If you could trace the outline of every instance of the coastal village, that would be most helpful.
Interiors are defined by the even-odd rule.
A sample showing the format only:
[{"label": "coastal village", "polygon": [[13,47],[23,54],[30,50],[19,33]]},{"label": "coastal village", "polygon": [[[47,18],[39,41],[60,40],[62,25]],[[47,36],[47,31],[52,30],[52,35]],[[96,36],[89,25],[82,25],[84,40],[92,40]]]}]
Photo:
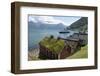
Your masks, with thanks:
[{"label": "coastal village", "polygon": [[38,50],[40,50],[39,54],[40,58],[42,56],[44,56],[49,59],[63,59],[73,54],[78,50],[82,48],[80,47],[87,45],[88,40],[87,39],[88,34],[84,32],[81,32],[77,33],[73,33],[75,34],[68,36],[70,37],[64,38],[58,37],[56,40],[53,36],[47,37],[46,37],[41,41],[40,41],[39,45],[40,49]]}]

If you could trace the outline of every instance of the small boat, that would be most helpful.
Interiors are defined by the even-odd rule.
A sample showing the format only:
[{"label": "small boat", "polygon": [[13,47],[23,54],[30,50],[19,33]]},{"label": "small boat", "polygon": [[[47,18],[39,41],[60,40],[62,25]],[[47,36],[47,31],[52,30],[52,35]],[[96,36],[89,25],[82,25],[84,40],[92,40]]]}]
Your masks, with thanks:
[{"label": "small boat", "polygon": [[68,31],[61,31],[58,33],[71,33]]}]

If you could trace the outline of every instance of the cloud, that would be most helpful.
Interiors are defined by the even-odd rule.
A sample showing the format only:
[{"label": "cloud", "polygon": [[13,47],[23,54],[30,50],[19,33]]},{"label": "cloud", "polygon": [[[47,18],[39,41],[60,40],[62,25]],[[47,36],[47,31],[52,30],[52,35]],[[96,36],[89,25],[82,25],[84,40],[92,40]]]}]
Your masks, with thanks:
[{"label": "cloud", "polygon": [[29,23],[30,21],[37,22],[37,21],[33,16],[29,16],[28,19]]},{"label": "cloud", "polygon": [[67,24],[61,20],[57,19],[56,19],[52,16],[29,16],[29,21],[38,22],[44,23],[47,24],[57,24],[61,23],[65,25]]},{"label": "cloud", "polygon": [[39,17],[39,21],[40,21],[44,23],[48,23],[57,24],[60,22],[57,20],[56,20],[51,16],[41,16]]}]

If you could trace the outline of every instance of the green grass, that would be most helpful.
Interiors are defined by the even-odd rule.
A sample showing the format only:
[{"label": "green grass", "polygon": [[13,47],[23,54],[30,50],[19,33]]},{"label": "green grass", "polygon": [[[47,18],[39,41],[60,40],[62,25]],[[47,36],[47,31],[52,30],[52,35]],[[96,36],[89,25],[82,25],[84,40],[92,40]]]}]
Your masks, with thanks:
[{"label": "green grass", "polygon": [[61,52],[64,47],[65,43],[64,45],[64,40],[57,39],[49,37],[45,37],[41,42],[40,40],[40,44],[44,46],[50,50],[51,51],[57,53]]},{"label": "green grass", "polygon": [[84,58],[88,58],[88,46],[86,45],[87,46],[81,47],[81,49],[77,51],[77,52],[72,55],[66,58],[69,59],[75,59]]}]

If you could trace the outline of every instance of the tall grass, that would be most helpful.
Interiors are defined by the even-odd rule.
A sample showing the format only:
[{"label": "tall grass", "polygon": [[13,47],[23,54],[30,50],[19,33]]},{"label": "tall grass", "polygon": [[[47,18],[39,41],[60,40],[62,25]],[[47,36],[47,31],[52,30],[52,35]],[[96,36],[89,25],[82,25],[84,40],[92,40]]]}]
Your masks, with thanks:
[{"label": "tall grass", "polygon": [[75,59],[84,58],[88,58],[88,46],[86,45],[87,46],[81,47],[81,49],[77,51],[77,52],[72,55],[66,58],[69,59]]}]

